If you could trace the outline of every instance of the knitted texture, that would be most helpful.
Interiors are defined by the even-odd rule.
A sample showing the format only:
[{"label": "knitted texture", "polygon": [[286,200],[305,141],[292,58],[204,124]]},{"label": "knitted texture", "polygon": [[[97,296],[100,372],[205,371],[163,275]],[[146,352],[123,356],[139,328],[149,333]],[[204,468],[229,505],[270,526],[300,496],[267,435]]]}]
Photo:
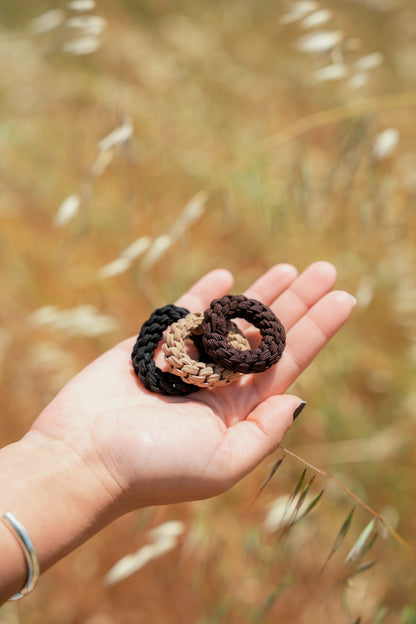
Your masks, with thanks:
[{"label": "knitted texture", "polygon": [[[279,360],[285,347],[286,339],[284,327],[275,315],[272,310],[257,300],[249,299],[243,295],[227,295],[219,299],[213,300],[204,313],[203,332],[203,343],[207,353],[214,361],[228,369],[244,373],[252,373],[265,371]],[[226,338],[226,321],[233,318],[243,318],[258,328],[262,337],[260,344],[255,350],[241,351],[229,345]]]},{"label": "knitted texture", "polygon": [[[212,388],[225,385],[239,378],[241,373],[232,371],[214,362],[196,361],[189,356],[185,349],[185,345],[192,335],[202,334],[203,313],[191,313],[187,316],[179,320],[171,325],[165,337],[165,342],[162,347],[166,359],[173,373],[180,376],[187,383],[194,384],[202,388]],[[249,343],[234,323],[229,320],[226,324],[226,336],[227,344],[238,350],[250,349]]]},{"label": "knitted texture", "polygon": [[[149,318],[143,325],[132,352],[132,363],[134,371],[137,376],[146,388],[150,391],[165,395],[186,395],[195,392],[199,390],[199,386],[191,384],[185,383],[180,377],[169,372],[165,372],[155,365],[154,355],[159,343],[163,339],[163,334],[170,324],[188,315],[189,310],[170,304],[155,310]],[[201,340],[197,345],[198,351],[202,347]]]}]

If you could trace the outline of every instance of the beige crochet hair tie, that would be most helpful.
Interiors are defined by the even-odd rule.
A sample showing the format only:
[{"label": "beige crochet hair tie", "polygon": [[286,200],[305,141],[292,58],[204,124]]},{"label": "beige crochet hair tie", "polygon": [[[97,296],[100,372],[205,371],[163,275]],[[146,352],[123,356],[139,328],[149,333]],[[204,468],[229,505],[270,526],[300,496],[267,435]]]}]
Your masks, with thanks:
[{"label": "beige crochet hair tie", "polygon": [[[226,385],[240,377],[241,373],[232,371],[219,364],[212,362],[207,363],[192,359],[187,353],[185,347],[187,341],[191,335],[203,334],[203,313],[190,313],[185,317],[172,324],[169,328],[162,348],[170,368],[171,372],[181,377],[183,381],[204,388],[211,388]],[[250,350],[250,345],[235,323],[227,320],[226,333],[226,339],[230,346],[241,351]]]}]

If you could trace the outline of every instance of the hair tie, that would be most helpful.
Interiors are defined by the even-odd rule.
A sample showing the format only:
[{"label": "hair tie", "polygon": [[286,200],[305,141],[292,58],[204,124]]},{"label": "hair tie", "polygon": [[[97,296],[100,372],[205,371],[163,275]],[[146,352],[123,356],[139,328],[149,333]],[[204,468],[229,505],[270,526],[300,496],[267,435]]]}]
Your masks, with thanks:
[{"label": "hair tie", "polygon": [[[207,353],[214,361],[231,370],[245,373],[264,372],[279,360],[285,347],[286,337],[284,327],[272,310],[257,300],[249,299],[243,295],[227,295],[219,299],[213,300],[204,313],[203,333],[203,343]],[[245,351],[238,350],[229,345],[226,339],[226,321],[238,317],[247,320],[259,329],[262,339],[259,345],[256,349]]]},{"label": "hair tie", "polygon": [[159,343],[163,339],[163,334],[170,324],[188,315],[189,311],[184,308],[170,304],[155,310],[143,325],[132,352],[132,363],[134,371],[137,376],[146,388],[150,391],[165,395],[186,395],[198,391],[199,387],[195,385],[186,383],[179,377],[169,372],[162,371],[155,363],[154,358],[155,352]]},{"label": "hair tie", "polygon": [[[173,373],[180,376],[187,383],[194,384],[202,388],[212,388],[228,384],[240,377],[241,373],[232,371],[215,362],[208,362],[192,359],[185,350],[186,341],[196,334],[202,334],[203,313],[192,313],[172,324],[165,337],[165,342],[162,347],[166,359]],[[235,324],[229,321],[226,324],[226,339],[228,344],[238,350],[250,349],[249,343]]]}]

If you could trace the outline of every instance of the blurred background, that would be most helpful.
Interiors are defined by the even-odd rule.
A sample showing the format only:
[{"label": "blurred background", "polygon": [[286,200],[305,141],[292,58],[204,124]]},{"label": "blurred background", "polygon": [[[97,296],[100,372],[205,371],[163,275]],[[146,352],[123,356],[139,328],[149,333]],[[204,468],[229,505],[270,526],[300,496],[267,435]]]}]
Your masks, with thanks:
[{"label": "blurred background", "polygon": [[[359,300],[352,318],[296,384],[295,391],[309,403],[283,443],[288,452],[271,479],[264,484],[285,452],[279,451],[228,493],[213,500],[141,511],[120,519],[45,574],[33,595],[0,609],[0,624],[199,624],[273,622],[399,623],[416,624],[415,562],[416,304],[416,123],[416,6],[412,0],[227,1],[107,0],[2,0],[0,10],[0,387],[1,404],[0,441],[3,446],[21,437],[42,408],[77,371],[120,339],[136,333],[155,306],[171,302],[205,272],[220,265],[234,271],[238,293],[271,265],[281,261],[294,263],[300,270],[319,258],[333,262],[339,271],[338,287],[350,290]],[[128,567],[123,558],[136,552]]]}]

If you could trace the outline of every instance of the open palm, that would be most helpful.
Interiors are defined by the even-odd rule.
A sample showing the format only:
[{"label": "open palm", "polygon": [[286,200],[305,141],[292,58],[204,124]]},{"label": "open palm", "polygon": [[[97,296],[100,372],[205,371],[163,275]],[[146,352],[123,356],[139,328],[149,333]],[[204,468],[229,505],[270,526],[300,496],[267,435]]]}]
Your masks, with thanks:
[{"label": "open palm", "polygon": [[[300,398],[283,394],[326,343],[347,320],[354,305],[354,298],[346,292],[332,290],[336,277],[335,267],[325,262],[311,264],[299,277],[293,265],[276,265],[255,282],[244,294],[270,306],[285,326],[287,334],[287,345],[281,360],[267,372],[245,376],[228,386],[212,390],[205,390],[183,397],[168,397],[148,392],[132,372],[130,357],[135,338],[123,341],[96,360],[69,382],[34,423],[34,429],[64,441],[74,449],[90,446],[104,467],[113,491],[117,491],[123,511],[139,506],[205,498],[226,490],[248,472],[280,444],[293,419],[293,414],[300,402]],[[229,292],[233,280],[230,272],[219,269],[204,276],[176,303],[193,311],[203,311],[213,298],[218,298]],[[256,333],[241,322],[249,337]]]}]

